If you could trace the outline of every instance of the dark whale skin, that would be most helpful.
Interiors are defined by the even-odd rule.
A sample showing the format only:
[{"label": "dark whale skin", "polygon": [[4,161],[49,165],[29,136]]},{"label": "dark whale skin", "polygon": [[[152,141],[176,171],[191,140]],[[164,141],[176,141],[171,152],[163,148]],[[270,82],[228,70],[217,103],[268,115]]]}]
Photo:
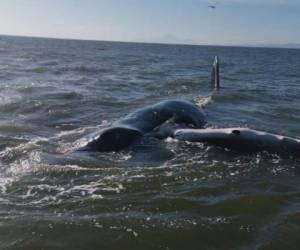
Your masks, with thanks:
[{"label": "dark whale skin", "polygon": [[202,109],[189,102],[178,100],[169,100],[139,109],[113,124],[111,127],[103,130],[85,146],[82,150],[98,151],[102,152],[117,151],[124,149],[143,137],[146,134],[150,132],[155,128],[170,120],[175,123],[185,124],[193,127],[194,128],[202,128],[205,123],[205,114]]}]

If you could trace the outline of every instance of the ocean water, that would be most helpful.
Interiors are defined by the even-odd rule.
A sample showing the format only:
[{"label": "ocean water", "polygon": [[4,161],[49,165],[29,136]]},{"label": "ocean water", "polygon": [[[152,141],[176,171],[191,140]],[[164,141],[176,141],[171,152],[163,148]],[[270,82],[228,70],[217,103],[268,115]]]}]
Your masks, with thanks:
[{"label": "ocean water", "polygon": [[[296,137],[300,135],[300,50],[283,49],[218,47],[59,40],[1,36],[0,44],[0,249],[203,249],[263,249],[300,249],[300,160],[262,152],[258,154],[239,154],[221,149],[171,140],[159,141],[154,140],[117,153],[101,153],[81,152],[75,151],[87,142],[89,135],[97,132],[135,109],[167,99],[181,99],[205,106],[209,127],[240,126],[269,131]],[[210,87],[210,69],[215,55],[220,56],[222,89],[218,92],[213,92]]]}]

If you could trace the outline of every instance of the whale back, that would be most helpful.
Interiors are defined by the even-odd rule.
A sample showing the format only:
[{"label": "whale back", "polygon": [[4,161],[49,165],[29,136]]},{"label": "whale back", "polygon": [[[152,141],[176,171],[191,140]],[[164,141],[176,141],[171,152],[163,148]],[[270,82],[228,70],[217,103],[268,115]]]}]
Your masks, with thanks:
[{"label": "whale back", "polygon": [[176,100],[172,100],[168,101],[164,101],[157,104],[146,107],[138,110],[127,116],[113,125],[118,126],[122,126],[138,130],[142,133],[146,133],[151,131],[156,127],[171,119],[176,123],[189,124],[196,128],[202,128],[205,123],[205,115],[204,111],[200,108],[188,102]]},{"label": "whale back", "polygon": [[124,118],[114,123],[111,127],[101,131],[99,135],[87,144],[86,148],[91,150],[102,151],[116,151],[121,150],[133,144],[137,140],[157,127],[171,120],[175,123],[179,123],[196,128],[202,128],[205,123],[205,114],[202,109],[188,102],[176,100],[172,100],[170,101],[164,101],[135,111]]}]

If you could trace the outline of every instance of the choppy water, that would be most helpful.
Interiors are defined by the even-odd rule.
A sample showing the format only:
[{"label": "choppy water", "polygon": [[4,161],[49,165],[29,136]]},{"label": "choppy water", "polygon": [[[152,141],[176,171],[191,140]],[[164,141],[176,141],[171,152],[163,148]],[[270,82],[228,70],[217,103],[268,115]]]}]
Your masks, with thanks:
[{"label": "choppy water", "polygon": [[[267,154],[241,155],[196,144],[190,144],[169,140],[161,142],[154,141],[120,153],[76,153],[75,149],[84,144],[88,135],[95,132],[137,108],[166,99],[177,98],[191,101],[198,104],[209,102],[206,106],[210,126],[222,127],[231,126],[245,126],[293,136],[300,136],[300,50],[138,44],[1,37],[0,44],[0,249],[265,249],[300,249],[300,161]],[[209,77],[214,55],[221,57],[221,72],[223,89],[210,98]]]}]

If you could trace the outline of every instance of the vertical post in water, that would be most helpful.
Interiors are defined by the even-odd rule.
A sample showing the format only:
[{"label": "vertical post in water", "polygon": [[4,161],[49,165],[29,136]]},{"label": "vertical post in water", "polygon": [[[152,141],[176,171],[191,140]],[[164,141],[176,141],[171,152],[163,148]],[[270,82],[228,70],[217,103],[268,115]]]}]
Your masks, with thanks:
[{"label": "vertical post in water", "polygon": [[215,57],[212,70],[211,77],[211,84],[213,88],[214,86],[214,89],[218,89],[220,88],[220,84],[219,69],[219,60],[218,56],[215,56]]}]

